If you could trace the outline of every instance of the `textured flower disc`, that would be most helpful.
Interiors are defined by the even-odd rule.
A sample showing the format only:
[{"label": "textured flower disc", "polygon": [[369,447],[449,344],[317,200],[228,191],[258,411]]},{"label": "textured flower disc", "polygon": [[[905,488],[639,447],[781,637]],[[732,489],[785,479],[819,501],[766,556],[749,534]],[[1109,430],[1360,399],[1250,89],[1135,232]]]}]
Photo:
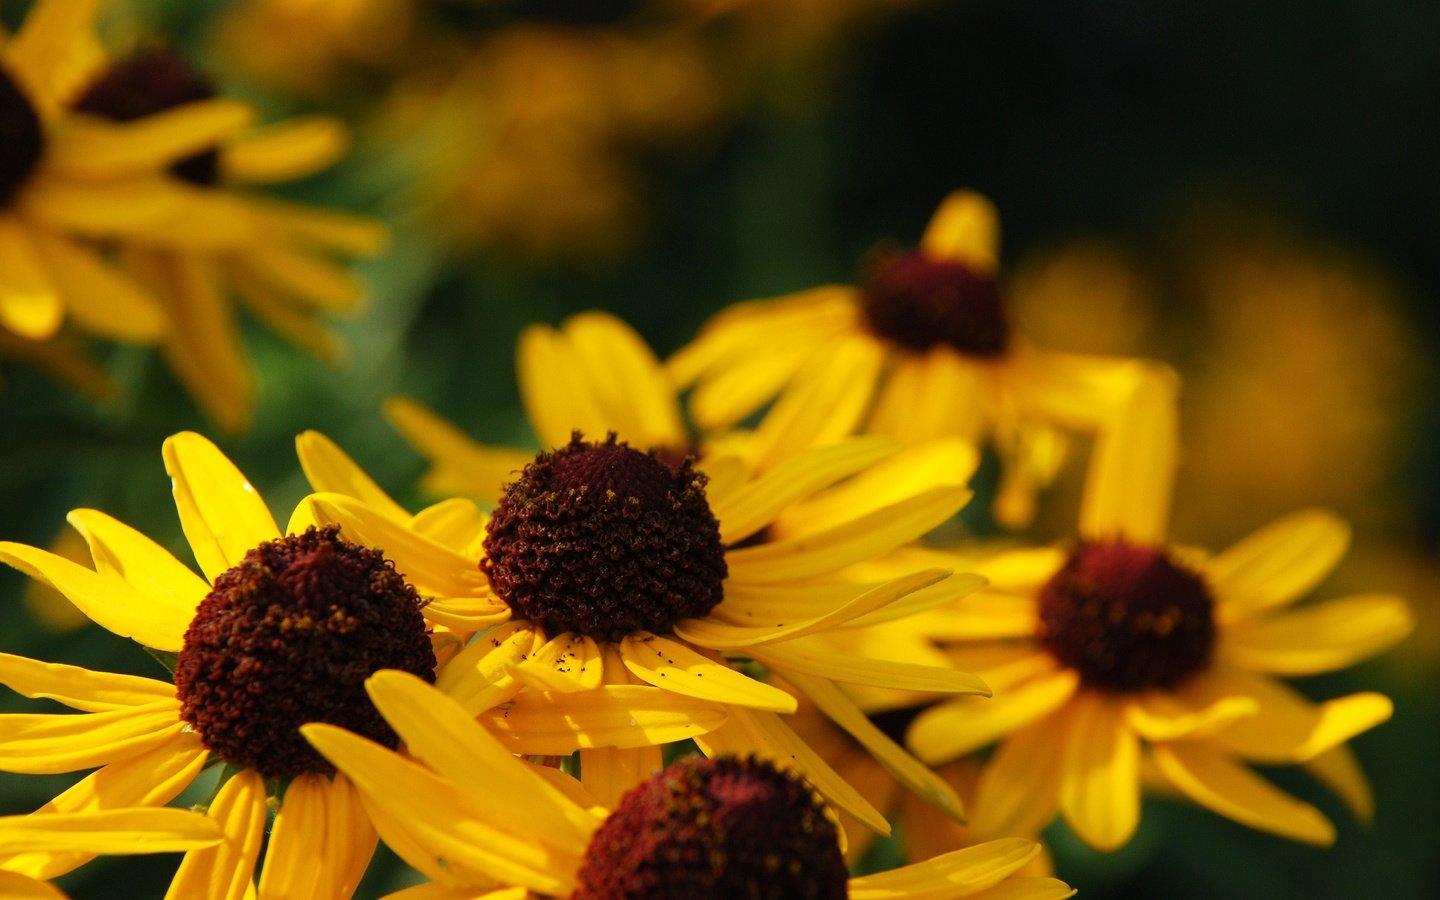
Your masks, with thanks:
[{"label": "textured flower disc", "polygon": [[33,170],[40,157],[43,146],[42,127],[36,111],[20,88],[0,65],[0,135],[4,136],[0,143],[0,209],[10,202]]},{"label": "textured flower disc", "polygon": [[[76,109],[113,120],[124,122],[139,119],[192,102],[214,98],[215,92],[209,81],[174,54],[158,49],[147,49],[112,64],[85,92],[76,104]],[[218,152],[212,149],[172,164],[170,171],[177,177],[200,186],[213,186],[218,179]]]},{"label": "textured flower disc", "polygon": [[580,873],[576,900],[653,900],[688,897],[752,898],[756,900],[816,900],[846,897],[848,874],[839,846],[837,829],[808,785],[762,760],[721,757],[713,760],[687,756],[629,792],[592,838]]},{"label": "textured flower disc", "polygon": [[399,740],[371,703],[363,682],[378,669],[399,669],[433,682],[436,661],[421,612],[421,600],[379,551],[363,548],[340,538],[334,526],[272,540],[249,551],[241,562],[218,577],[187,630],[174,675],[183,718],[200,734],[207,748],[232,765],[255,769],[268,778],[335,771],[297,732],[299,726],[313,721],[335,724],[393,749]]},{"label": "textured flower disc", "polygon": [[923,352],[943,344],[969,356],[990,357],[1005,353],[1009,338],[1009,324],[995,277],[980,273],[960,261],[933,258],[916,251],[883,250],[872,258],[862,283],[863,313],[870,332],[914,351]]},{"label": "textured flower disc", "polygon": [[720,600],[727,570],[718,525],[705,497],[706,478],[685,460],[675,469],[654,455],[634,450],[611,434],[604,443],[584,442],[578,432],[566,447],[538,456],[507,489],[488,526],[481,566],[496,592],[517,615],[538,624],[550,635],[572,631],[602,641],[616,641],[638,629],[664,633],[683,618],[705,616]]},{"label": "textured flower disc", "polygon": [[1077,671],[1085,685],[1112,693],[1172,687],[1208,665],[1215,642],[1212,596],[1200,576],[1177,565],[1162,550],[1117,541],[1080,544],[1042,590],[1039,606],[1042,643],[1056,659]]}]

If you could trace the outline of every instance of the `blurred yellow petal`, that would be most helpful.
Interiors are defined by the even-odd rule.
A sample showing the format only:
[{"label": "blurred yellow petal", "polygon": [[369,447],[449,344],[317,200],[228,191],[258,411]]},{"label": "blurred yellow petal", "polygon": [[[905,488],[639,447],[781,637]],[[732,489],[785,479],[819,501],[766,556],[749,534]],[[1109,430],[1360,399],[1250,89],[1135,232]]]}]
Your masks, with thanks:
[{"label": "blurred yellow petal", "polygon": [[533,453],[505,448],[487,448],[475,442],[437,414],[415,401],[405,397],[393,396],[384,402],[382,412],[391,425],[436,468],[424,479],[428,489],[441,492],[451,490],[467,494],[489,504],[498,502],[504,486],[527,464],[535,458]]},{"label": "blurred yellow petal", "polygon": [[1079,532],[1088,540],[1110,540],[1121,538],[1143,545],[1162,546],[1165,538],[1178,449],[1177,381],[1168,371],[1149,371],[1139,380],[1116,420],[1097,434],[1082,499]]},{"label": "blurred yellow petal", "polygon": [[978,779],[973,805],[972,826],[977,834],[985,837],[1038,834],[1053,820],[1058,810],[1058,797],[1064,746],[1057,734],[1057,720],[1039,722],[1016,731],[1004,740],[987,762]]},{"label": "blurred yellow petal", "polygon": [[998,268],[999,236],[999,218],[994,203],[974,191],[960,190],[948,195],[933,215],[920,242],[919,249],[927,256],[959,262],[983,274],[994,275]]},{"label": "blurred yellow petal", "polygon": [[1055,669],[1008,690],[1002,690],[996,685],[997,694],[989,699],[962,697],[947,701],[920,714],[907,733],[906,742],[920,759],[932,764],[948,761],[986,745],[1056,710],[1074,695],[1079,682],[1078,675],[1070,669]]},{"label": "blurred yellow petal", "polygon": [[1363,825],[1368,825],[1373,819],[1375,804],[1372,789],[1351,748],[1347,745],[1340,745],[1314,757],[1303,764],[1306,770],[1340,797],[1357,821]]},{"label": "blurred yellow petal", "polygon": [[[287,236],[303,244],[352,256],[373,256],[385,248],[389,239],[386,229],[380,222],[368,216],[337,210],[308,206],[267,197],[246,197],[247,203],[266,233]],[[229,157],[224,157],[221,165],[229,164]]]},{"label": "blurred yellow petal", "polygon": [[[732,428],[784,389],[813,353],[813,347],[803,340],[793,339],[778,343],[772,338],[766,352],[756,352],[736,359],[697,386],[691,394],[689,408],[694,420],[703,430],[712,431]],[[685,359],[678,353],[671,361],[671,371],[675,373],[674,363]],[[679,353],[684,354],[690,348],[683,348]]]},{"label": "blurred yellow petal", "polygon": [[951,852],[927,861],[852,879],[849,894],[850,900],[878,900],[882,898],[911,897],[939,900],[966,897],[999,883],[1022,868],[1041,851],[1040,844],[1015,837],[983,843]]},{"label": "blurred yellow petal", "polygon": [[624,638],[619,647],[626,669],[648,684],[688,696],[721,703],[786,713],[794,712],[798,706],[795,698],[780,689],[757,680],[698,654],[681,643],[643,631]]},{"label": "blurred yellow petal", "polygon": [[301,466],[312,488],[318,492],[331,492],[353,497],[368,505],[380,514],[401,521],[409,519],[409,513],[397,503],[366,474],[362,468],[333,441],[318,431],[308,430],[296,436],[296,449]]},{"label": "blurred yellow petal", "polygon": [[203,816],[185,810],[136,808],[77,813],[36,813],[29,815],[0,817],[0,844],[8,852],[56,851],[111,855],[185,851],[218,843],[222,836],[215,824]]},{"label": "blurred yellow petal", "polygon": [[644,450],[652,447],[683,448],[689,440],[680,416],[676,389],[653,352],[638,334],[618,318],[602,312],[586,312],[571,317],[564,322],[561,329],[569,344],[570,365],[575,366],[591,384],[623,439],[628,439]]},{"label": "blurred yellow petal", "polygon": [[874,405],[867,428],[871,432],[893,436],[909,444],[946,436],[978,441],[985,422],[988,390],[991,386],[985,367],[943,347],[921,355],[904,355],[896,360]]},{"label": "blurred yellow petal", "polygon": [[1196,704],[1186,695],[1163,690],[1151,690],[1128,698],[1126,702],[1126,719],[1130,727],[1149,741],[1168,741],[1208,735],[1240,719],[1258,715],[1260,705],[1250,697],[1228,696],[1216,698],[1212,702]]},{"label": "blurred yellow petal", "polygon": [[94,671],[80,667],[39,661],[0,652],[0,682],[25,697],[53,699],[73,708],[89,712],[126,709],[167,701],[178,704],[174,685],[168,682],[136,676]]},{"label": "blurred yellow petal", "polygon": [[910,620],[918,632],[936,641],[981,641],[1010,638],[1024,638],[1037,634],[1040,625],[1037,606],[1034,597],[987,591],[981,591],[964,598],[952,606],[929,610]]},{"label": "blurred yellow petal", "polygon": [[581,781],[588,792],[606,809],[613,809],[618,806],[624,794],[642,782],[659,773],[664,768],[662,748],[657,746],[626,749],[610,748],[595,748],[580,751],[581,769]]},{"label": "blurred yellow petal", "polygon": [[528,692],[517,695],[505,706],[483,712],[479,719],[513,752],[529,755],[567,755],[579,749],[604,746],[625,748],[672,742],[696,737],[725,723],[726,707],[652,687],[629,685],[609,685],[582,693]]},{"label": "blurred yellow petal", "polygon": [[47,148],[47,162],[56,172],[82,179],[149,173],[208,150],[253,120],[255,112],[251,104],[228,98],[216,97],[183,104],[130,121],[111,121],[90,117],[77,117],[56,133],[52,146]]},{"label": "blurred yellow petal", "polygon": [[1319,811],[1281,791],[1220,751],[1195,742],[1178,742],[1154,747],[1153,758],[1158,768],[1170,782],[1197,803],[1241,823],[1288,838],[1322,846],[1330,846],[1335,840],[1334,827]]},{"label": "blurred yellow petal", "polygon": [[194,432],[182,432],[169,437],[162,446],[165,467],[172,480],[173,492],[183,529],[201,568],[212,582],[224,572],[241,561],[247,551],[279,537],[279,529],[260,495],[234,464],[209,440]]},{"label": "blurred yellow petal", "polygon": [[49,338],[59,329],[65,310],[60,294],[29,235],[14,218],[8,215],[0,215],[0,325],[26,338],[39,341]]},{"label": "blurred yellow petal", "polygon": [[1067,715],[1068,725],[1065,749],[1060,769],[1059,808],[1067,823],[1084,842],[1097,850],[1106,851],[1117,849],[1127,843],[1138,827],[1140,811],[1139,739],[1125,721],[1123,701],[1083,690],[1075,698]]},{"label": "blurred yellow petal", "polygon": [[146,751],[165,743],[186,726],[180,721],[177,705],[173,699],[145,705],[84,714],[0,714],[0,770],[29,774],[54,774],[95,767]]},{"label": "blurred yellow petal", "polygon": [[1023,877],[1009,879],[987,889],[969,896],[969,900],[1062,900],[1076,895],[1078,891],[1057,878],[1045,877]]},{"label": "blurred yellow petal", "polygon": [[1287,675],[1309,675],[1343,668],[1375,655],[1405,637],[1414,628],[1415,618],[1405,600],[1389,595],[1366,594],[1329,601],[1261,620],[1250,619],[1233,625],[1224,632],[1219,647],[1221,658],[1242,668]]},{"label": "blurred yellow petal", "polygon": [[1288,604],[1311,590],[1333,570],[1348,549],[1351,534],[1348,524],[1330,511],[1322,509],[1305,509],[1285,516],[1262,528],[1209,560],[1202,571],[1215,589],[1222,621],[1240,619],[1259,611]]},{"label": "blurred yellow petal", "polygon": [[308,116],[294,118],[255,129],[237,140],[227,142],[221,158],[221,170],[225,179],[258,184],[285,182],[305,177],[330,166],[344,154],[349,144],[347,129],[339,120],[325,116]]},{"label": "blurred yellow petal", "polygon": [[366,288],[363,282],[348,270],[318,255],[278,246],[247,247],[240,265],[256,277],[311,307],[330,312],[344,312],[354,310],[364,298]]},{"label": "blurred yellow petal", "polygon": [[1303,762],[1331,749],[1389,719],[1394,706],[1387,696],[1376,693],[1359,693],[1315,704],[1285,685],[1267,677],[1218,667],[1196,680],[1192,690],[1205,698],[1237,696],[1251,699],[1260,706],[1257,716],[1237,720],[1208,739],[1252,761],[1270,763],[1288,763]]},{"label": "blurred yellow petal", "polygon": [[748,649],[748,654],[768,667],[783,673],[803,673],[846,683],[901,690],[970,694],[989,696],[990,690],[982,678],[963,671],[904,662],[862,657],[828,650],[821,646],[801,640]]},{"label": "blurred yellow petal", "polygon": [[265,834],[267,813],[265,782],[257,772],[246,768],[236,773],[222,785],[209,807],[208,814],[220,827],[226,838],[219,846],[186,853],[167,891],[166,900],[183,900],[187,898],[204,897],[214,900],[243,900],[253,889],[252,880],[255,866]]},{"label": "blurred yellow petal", "polygon": [[600,648],[591,637],[568,632],[557,636],[532,651],[514,670],[516,675],[538,689],[564,692],[587,691],[600,686],[604,675],[604,668]]},{"label": "blurred yellow petal", "polygon": [[129,342],[152,343],[160,339],[168,329],[167,315],[161,303],[125,274],[100,259],[94,252],[60,235],[37,229],[31,236],[46,265],[46,269],[63,295],[72,321],[82,329],[107,338]]},{"label": "blurred yellow petal", "polygon": [[855,432],[867,410],[884,361],[884,350],[872,339],[857,336],[844,338],[827,348],[827,353],[814,355],[789,383],[757,427],[752,437],[750,451],[757,468],[767,468],[797,455],[807,448],[832,443]]},{"label": "blurred yellow petal", "polygon": [[42,0],[32,7],[18,31],[4,47],[6,70],[22,80],[32,95],[32,102],[46,106],[58,102],[56,92],[62,71],[72,50],[93,27],[101,0]]},{"label": "blurred yellow petal", "polygon": [[268,328],[327,364],[335,365],[343,362],[348,351],[347,343],[309,310],[295,306],[288,298],[268,284],[254,277],[249,270],[231,265],[226,274],[244,306]]}]

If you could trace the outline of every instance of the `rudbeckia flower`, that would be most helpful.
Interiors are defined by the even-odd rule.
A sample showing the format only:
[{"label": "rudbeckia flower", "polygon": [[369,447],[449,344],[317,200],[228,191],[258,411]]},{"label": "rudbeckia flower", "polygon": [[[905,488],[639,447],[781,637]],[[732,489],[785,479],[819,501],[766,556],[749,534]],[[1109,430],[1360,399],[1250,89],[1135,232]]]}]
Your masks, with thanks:
[{"label": "rudbeckia flower", "polygon": [[206,197],[165,176],[167,166],[206,147],[249,122],[251,111],[243,104],[217,99],[183,105],[162,115],[142,117],[118,126],[75,111],[78,68],[82,68],[94,39],[90,32],[100,0],[43,0],[35,5],[14,37],[0,37],[0,125],[6,138],[0,153],[0,326],[26,339],[42,340],[55,334],[67,317],[82,329],[111,339],[152,343],[168,329],[165,312],[153,297],[96,253],[91,241],[126,237],[190,243],[232,240],[239,226]]},{"label": "rudbeckia flower", "polygon": [[694,341],[671,357],[667,368],[681,387],[693,387],[689,410],[704,432],[728,429],[788,389],[771,411],[770,418],[810,417],[812,441],[819,444],[859,428],[912,443],[946,435],[993,443],[1005,466],[995,512],[1008,525],[1026,524],[1032,516],[1035,490],[1054,477],[1061,459],[1063,430],[1105,430],[1156,367],[1136,361],[1046,352],[1028,345],[1012,328],[998,274],[998,225],[994,206],[980,195],[962,190],[947,197],[933,217],[917,250],[883,248],[871,256],[861,285],[828,285],[785,297],[741,303],[711,318]]},{"label": "rudbeckia flower", "polygon": [[1369,818],[1372,796],[1346,741],[1391,717],[1390,699],[1367,691],[1314,704],[1275,676],[1300,676],[1342,669],[1395,643],[1414,627],[1405,601],[1382,593],[1353,596],[1295,609],[1290,606],[1329,574],[1347,548],[1348,528],[1324,510],[1289,514],[1215,556],[1165,539],[1175,446],[1174,403],[1158,395],[1136,407],[1136,421],[1119,432],[1129,450],[1086,491],[1078,541],[1069,547],[1011,551],[972,563],[991,580],[986,591],[915,626],[954,644],[956,664],[981,672],[996,692],[986,705],[948,700],[920,714],[908,732],[908,743],[922,759],[938,764],[1000,741],[979,782],[972,823],[983,835],[1035,833],[1059,813],[1082,840],[1103,851],[1128,842],[1139,823],[1142,770],[1150,768],[1173,790],[1230,819],[1288,838],[1323,845],[1334,841],[1334,827],[1318,810],[1273,786],[1249,766],[1299,764],[1337,792],[1359,819]]},{"label": "rudbeckia flower", "polygon": [[[265,197],[245,188],[295,180],[331,165],[348,144],[343,126],[329,118],[307,116],[240,133],[235,129],[214,136],[174,163],[171,174],[208,199],[240,233],[221,243],[206,234],[216,219],[196,220],[189,229],[204,238],[203,244],[137,235],[121,242],[121,263],[158,300],[171,324],[161,345],[167,364],[208,415],[225,430],[236,431],[246,427],[253,402],[254,385],[231,295],[272,330],[329,361],[341,352],[336,337],[318,320],[318,314],[352,311],[365,293],[359,280],[331,259],[335,254],[369,255],[378,251],[386,239],[382,227],[369,218]],[[95,72],[76,105],[93,116],[125,123],[216,100],[213,85],[174,54],[152,48],[112,62]]]},{"label": "rudbeckia flower", "polygon": [[412,890],[435,900],[483,897],[493,900],[565,895],[584,900],[703,896],[779,898],[973,898],[977,900],[1058,900],[1074,893],[1056,879],[1011,877],[1041,851],[1036,843],[1018,839],[993,841],[892,871],[849,879],[832,814],[804,781],[764,760],[725,755],[710,759],[689,756],[641,782],[607,810],[569,776],[521,761],[446,694],[401,673],[381,672],[367,682],[373,700],[403,738],[413,761],[335,726],[305,725],[304,735],[357,785],[393,850],[434,882]]},{"label": "rudbeckia flower", "polygon": [[[0,559],[60,591],[98,624],[149,649],[174,675],[165,680],[107,673],[0,653],[0,681],[24,696],[57,700],[82,714],[0,714],[0,771],[45,775],[100,767],[45,805],[40,812],[88,813],[129,806],[164,806],[192,784],[210,764],[225,764],[207,813],[225,834],[223,845],[187,852],[171,886],[170,897],[243,897],[249,889],[262,842],[269,836],[258,896],[337,896],[354,889],[377,839],[352,786],[308,746],[295,729],[310,720],[332,722],[391,746],[398,740],[367,699],[362,681],[376,670],[393,667],[433,681],[436,662],[419,594],[378,551],[358,544],[332,527],[316,528],[301,505],[283,534],[256,491],[212,443],[191,432],[167,439],[163,451],[182,527],[203,573],[203,578],[139,532],[96,510],[75,510],[68,519],[89,543],[94,569],[24,544],[0,543]],[[87,861],[88,853],[56,849],[0,860],[2,866],[38,878],[53,878]],[[272,828],[267,824],[267,797],[285,785]]]},{"label": "rudbeckia flower", "polygon": [[930,483],[927,469],[895,464],[909,457],[891,440],[871,436],[808,452],[755,478],[734,457],[710,457],[702,464],[632,447],[611,434],[605,441],[585,441],[576,433],[563,447],[537,455],[506,487],[479,540],[443,541],[404,523],[405,512],[375,497],[349,458],[316,441],[301,453],[318,493],[309,498],[317,520],[339,524],[358,541],[384,547],[402,571],[457,603],[471,597],[471,615],[504,623],[479,636],[447,665],[438,683],[519,753],[556,756],[581,751],[582,777],[591,790],[608,801],[659,766],[661,744],[693,737],[707,753],[756,752],[797,768],[837,804],[877,831],[889,830],[884,819],[797,739],[778,714],[795,710],[795,697],[748,674],[746,660],[758,661],[812,698],[914,790],[956,814],[960,807],[951,790],[870,724],[834,681],[953,693],[985,693],[983,682],[945,668],[854,657],[806,640],[948,602],[977,588],[980,580],[941,567],[868,582],[846,576],[847,566],[913,540],[952,517],[970,496],[964,485]]},{"label": "rudbeckia flower", "polygon": [[[137,808],[75,813],[42,813],[0,817],[0,858],[10,861],[23,858],[23,854],[65,852],[93,855],[121,855],[182,852],[216,845],[224,836],[211,820],[191,812],[174,809]],[[9,898],[53,898],[64,900],[64,894],[44,881],[12,869],[8,863],[0,863],[0,895]]]}]

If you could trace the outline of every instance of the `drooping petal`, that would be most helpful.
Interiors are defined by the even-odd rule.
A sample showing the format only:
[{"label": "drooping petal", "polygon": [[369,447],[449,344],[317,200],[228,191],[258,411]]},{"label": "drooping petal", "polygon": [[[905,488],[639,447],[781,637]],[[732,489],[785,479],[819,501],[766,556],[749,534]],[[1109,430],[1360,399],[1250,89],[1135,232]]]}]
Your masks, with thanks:
[{"label": "drooping petal", "polygon": [[1065,748],[1060,770],[1059,808],[1068,824],[1083,841],[1101,851],[1115,850],[1127,843],[1138,826],[1140,815],[1139,739],[1125,721],[1123,703],[1119,700],[1083,690],[1074,699],[1069,713]]},{"label": "drooping petal", "polygon": [[1058,709],[1075,693],[1079,683],[1078,675],[1070,669],[1053,669],[1006,691],[992,682],[998,693],[990,699],[959,697],[933,707],[918,715],[907,734],[907,743],[921,760],[934,764],[947,761],[984,746]]},{"label": "drooping petal", "polygon": [[91,712],[126,709],[167,702],[177,703],[174,684],[142,677],[94,671],[80,667],[39,661],[0,652],[0,682],[26,697],[53,699],[73,708]]},{"label": "drooping petal", "polygon": [[267,816],[265,783],[259,773],[248,769],[237,772],[221,786],[207,813],[221,827],[226,839],[215,847],[186,853],[166,894],[166,900],[182,900],[201,896],[218,900],[243,900],[253,889],[253,873],[264,836]]},{"label": "drooping petal", "polygon": [[1062,713],[1053,720],[1046,720],[1018,730],[1006,738],[985,765],[977,781],[971,825],[976,833],[984,837],[1037,834],[1053,820],[1058,810],[1060,776],[1064,747],[1057,735]]},{"label": "drooping petal", "polygon": [[778,688],[757,680],[697,653],[679,642],[647,632],[640,632],[622,639],[620,652],[627,669],[638,678],[651,685],[688,696],[719,703],[787,713],[794,712],[797,707],[796,699]]},{"label": "drooping petal", "polygon": [[961,849],[924,862],[853,879],[850,883],[850,897],[854,900],[878,900],[897,896],[941,899],[945,897],[966,897],[999,883],[1022,868],[1042,850],[1037,842],[1017,838],[1005,838]]},{"label": "drooping petal", "polygon": [[1406,636],[1415,626],[1415,617],[1404,599],[1390,595],[1366,594],[1328,601],[1263,619],[1251,619],[1236,623],[1225,631],[1219,645],[1221,658],[1243,668],[1286,675],[1308,675],[1344,668],[1378,653]]},{"label": "drooping petal", "polygon": [[1362,824],[1369,824],[1373,817],[1375,804],[1371,787],[1352,750],[1348,745],[1340,745],[1314,757],[1303,764],[1306,770],[1340,797],[1357,821]]},{"label": "drooping petal", "polygon": [[166,469],[173,481],[173,492],[183,529],[201,568],[212,582],[228,569],[239,563],[250,549],[279,537],[279,529],[260,495],[234,464],[209,440],[193,432],[182,432],[167,439],[162,448]]},{"label": "drooping petal", "polygon": [[883,688],[940,693],[990,695],[989,686],[978,676],[958,670],[840,653],[803,639],[751,648],[747,651],[754,659],[781,673],[801,673],[853,684],[860,684]]},{"label": "drooping petal", "polygon": [[725,723],[726,707],[652,687],[629,685],[608,685],[583,693],[527,692],[515,696],[507,705],[481,713],[480,720],[513,752],[529,755],[567,755],[579,749],[603,746],[626,748],[665,743],[696,737]]},{"label": "drooping petal", "polygon": [[318,492],[330,492],[349,496],[367,504],[379,514],[401,521],[408,520],[410,515],[368,476],[360,466],[333,441],[318,431],[308,430],[296,436],[296,449],[301,466],[312,488]]},{"label": "drooping petal", "polygon": [[1093,540],[1125,539],[1142,545],[1161,546],[1165,537],[1178,450],[1177,379],[1167,370],[1139,370],[1132,394],[1115,421],[1098,433],[1082,500],[1079,530],[1083,537]]},{"label": "drooping petal", "polygon": [[165,743],[185,727],[179,719],[177,703],[171,698],[162,702],[85,714],[0,714],[0,770],[30,774],[54,774],[99,766],[140,753]]},{"label": "drooping petal", "polygon": [[1233,621],[1266,609],[1288,604],[1311,590],[1334,569],[1348,548],[1351,533],[1348,524],[1330,511],[1316,508],[1297,511],[1272,522],[1209,560],[1203,572],[1215,589],[1222,619]]},{"label": "drooping petal", "polygon": [[1334,827],[1317,809],[1286,794],[1222,752],[1198,742],[1176,742],[1154,747],[1153,757],[1155,764],[1167,779],[1195,802],[1238,822],[1292,839],[1322,846],[1333,844],[1335,837]]}]

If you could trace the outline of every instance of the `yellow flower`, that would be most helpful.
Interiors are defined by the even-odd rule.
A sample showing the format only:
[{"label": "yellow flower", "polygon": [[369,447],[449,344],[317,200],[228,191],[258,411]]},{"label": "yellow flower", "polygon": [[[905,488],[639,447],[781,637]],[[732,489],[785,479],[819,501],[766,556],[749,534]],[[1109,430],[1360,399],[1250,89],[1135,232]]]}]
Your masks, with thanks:
[{"label": "yellow flower", "polygon": [[[873,726],[833,681],[954,693],[985,693],[983,682],[939,667],[853,657],[818,642],[833,631],[891,619],[966,594],[981,582],[940,567],[880,580],[857,580],[843,571],[853,563],[909,542],[950,518],[970,496],[964,485],[931,483],[929,469],[884,437],[861,438],[806,453],[755,478],[732,456],[707,456],[700,472],[691,461],[633,449],[612,435],[603,442],[571,441],[534,459],[508,486],[478,540],[470,525],[454,538],[423,533],[331,443],[301,439],[301,459],[318,493],[309,498],[319,521],[338,523],[358,541],[382,547],[423,591],[446,597],[471,622],[503,622],[467,646],[447,666],[438,683],[519,753],[565,756],[579,749],[586,785],[607,802],[659,765],[661,744],[693,737],[707,753],[764,752],[797,768],[837,804],[877,831],[887,831],[885,820],[799,741],[778,714],[795,710],[794,697],[745,673],[739,661],[754,659],[806,693],[917,792],[957,814],[953,792]],[[946,468],[968,474],[974,454],[955,444]]]},{"label": "yellow flower", "polygon": [[204,195],[164,175],[167,166],[201,150],[246,124],[252,113],[242,104],[219,99],[185,105],[163,115],[145,116],[123,124],[106,123],[73,110],[78,75],[94,47],[90,31],[100,0],[41,0],[12,39],[0,39],[0,114],[6,145],[0,156],[0,326],[30,340],[52,337],[68,315],[82,329],[116,340],[154,342],[167,330],[166,315],[155,299],[101,258],[87,242],[124,236],[155,240],[217,241],[233,238],[235,227]]},{"label": "yellow flower", "polygon": [[607,809],[569,776],[523,762],[444,693],[401,673],[381,672],[366,682],[373,700],[404,739],[414,761],[333,726],[317,724],[302,729],[314,745],[356,784],[367,802],[377,809],[387,843],[407,862],[435,883],[419,889],[436,898],[486,897],[519,900],[535,895],[573,895],[577,898],[696,895],[849,897],[855,900],[908,897],[1059,899],[1074,893],[1054,878],[1010,878],[1040,852],[1039,845],[1023,840],[994,841],[900,869],[859,878],[847,879],[832,815],[800,780],[761,761],[726,755],[708,761],[691,757],[646,780]]},{"label": "yellow flower", "polygon": [[[235,294],[248,310],[274,331],[329,361],[341,353],[336,337],[318,321],[317,314],[352,311],[365,291],[357,278],[330,259],[334,254],[365,255],[376,253],[386,240],[381,226],[368,218],[269,198],[242,190],[249,186],[291,181],[329,166],[344,150],[348,140],[343,126],[327,117],[308,117],[278,123],[243,134],[219,134],[175,163],[171,172],[206,197],[216,209],[214,215],[239,232],[219,243],[211,233],[215,219],[187,223],[199,242],[174,235],[128,237],[121,242],[121,260],[127,271],[160,301],[171,324],[161,344],[168,365],[206,413],[221,427],[232,432],[246,427],[253,402],[254,385],[230,295]],[[96,71],[77,105],[90,114],[121,122],[215,101],[211,84],[179,58],[163,50],[145,50]]]},{"label": "yellow flower", "polygon": [[[1155,366],[1134,361],[1044,352],[1027,345],[1012,329],[998,277],[998,223],[993,205],[978,194],[962,191],[950,195],[935,213],[917,250],[882,249],[871,258],[863,285],[828,285],[781,298],[741,303],[711,318],[694,341],[669,359],[669,370],[681,387],[694,386],[689,409],[705,432],[732,427],[788,387],[770,417],[810,416],[814,442],[823,443],[858,427],[911,443],[942,436],[992,441],[1006,466],[995,513],[1007,525],[1025,524],[1033,515],[1034,491],[1054,477],[1063,447],[1061,429],[1107,430],[1141,384],[1155,376]],[[762,466],[771,449],[762,446],[758,458]]]},{"label": "yellow flower", "polygon": [[[191,812],[168,809],[124,808],[82,813],[42,813],[0,817],[0,855],[13,860],[17,854],[66,852],[93,855],[123,855],[189,851],[218,844],[224,836],[211,820]],[[15,898],[64,898],[63,894],[41,880],[0,864],[0,896]]]},{"label": "yellow flower", "polygon": [[1137,408],[1135,421],[1118,433],[1129,451],[1088,488],[1075,546],[1005,552],[975,563],[991,584],[963,605],[915,625],[955,644],[956,663],[984,674],[997,696],[984,706],[952,699],[920,714],[907,735],[919,757],[936,764],[1000,741],[979,782],[972,824],[984,835],[1034,833],[1059,812],[1083,841],[1101,850],[1125,845],[1139,824],[1142,752],[1165,783],[1202,805],[1246,825],[1317,845],[1334,841],[1334,827],[1317,809],[1275,788],[1246,764],[1300,764],[1337,792],[1362,820],[1371,813],[1370,789],[1345,741],[1389,718],[1393,706],[1383,694],[1360,693],[1314,704],[1273,676],[1335,671],[1380,651],[1410,632],[1414,620],[1404,600],[1383,594],[1352,596],[1292,611],[1286,608],[1326,577],[1345,551],[1349,533],[1344,523],[1324,511],[1308,510],[1287,516],[1214,556],[1165,541],[1165,528],[1175,448],[1173,401],[1159,395]]},{"label": "yellow flower", "polygon": [[[42,808],[42,812],[87,813],[128,806],[164,806],[192,784],[211,762],[226,766],[207,813],[225,833],[224,845],[188,852],[171,887],[171,897],[244,897],[267,829],[267,779],[286,782],[260,878],[260,896],[334,896],[354,888],[369,859],[377,838],[353,788],[305,743],[295,728],[308,721],[333,721],[392,745],[396,739],[367,699],[361,681],[379,668],[399,668],[433,680],[435,659],[418,594],[377,551],[359,546],[330,528],[316,528],[301,505],[283,536],[258,493],[213,444],[190,432],[167,439],[163,453],[183,529],[203,573],[203,578],[137,531],[96,510],[74,510],[68,519],[89,543],[94,569],[40,549],[0,542],[0,559],[60,591],[96,623],[149,649],[173,671],[173,681],[114,674],[0,654],[0,681],[24,696],[51,698],[83,714],[0,714],[0,770],[45,775],[100,767]],[[2,867],[38,878],[53,878],[87,861],[86,852],[31,851],[0,860]]]}]

